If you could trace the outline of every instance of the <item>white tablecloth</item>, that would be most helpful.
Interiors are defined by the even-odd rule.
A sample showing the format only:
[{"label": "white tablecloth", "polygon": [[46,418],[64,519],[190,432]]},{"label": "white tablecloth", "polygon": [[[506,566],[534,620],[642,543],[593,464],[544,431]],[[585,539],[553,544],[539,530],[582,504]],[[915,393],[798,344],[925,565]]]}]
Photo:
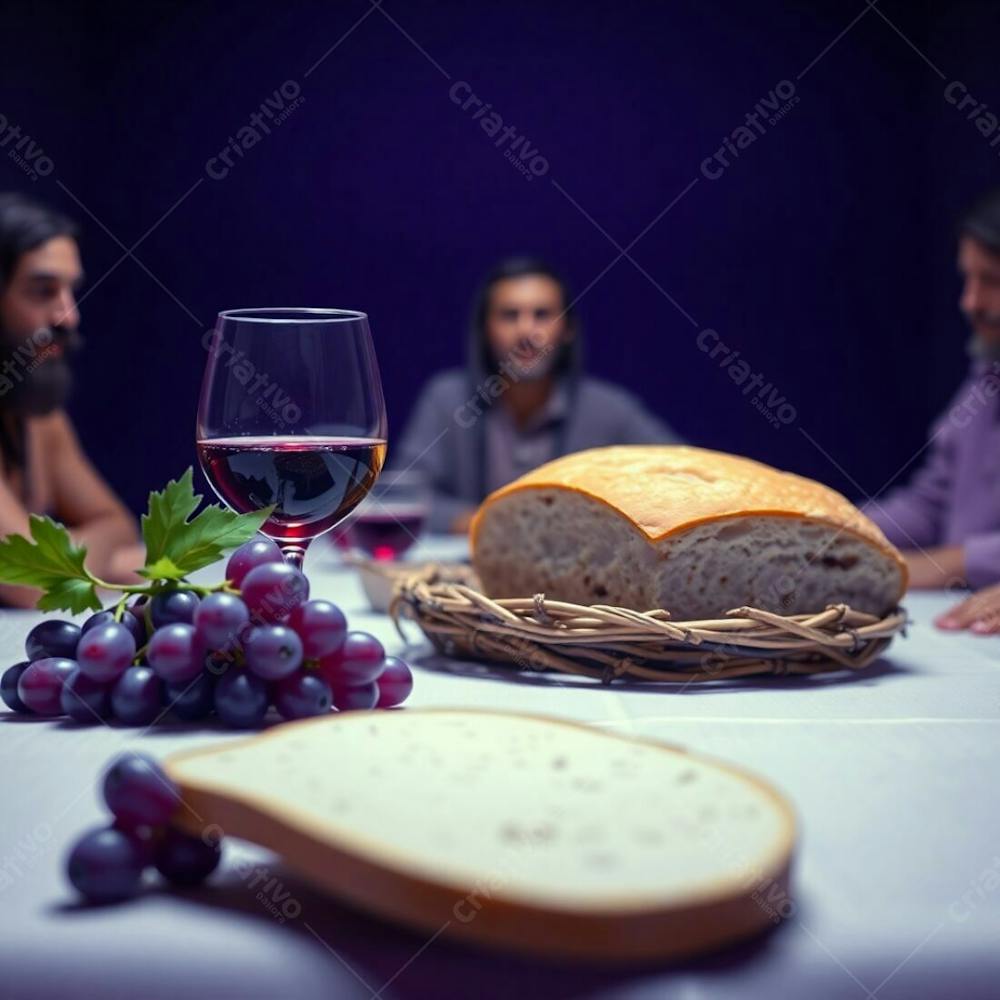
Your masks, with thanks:
[{"label": "white tablecloth", "polygon": [[[340,906],[281,868],[280,860],[249,844],[231,843],[223,867],[206,887],[190,892],[152,891],[133,902],[95,909],[78,906],[63,876],[64,853],[83,829],[103,821],[95,781],[108,759],[125,746],[156,755],[233,738],[227,731],[171,726],[146,733],[0,715],[0,997],[344,997],[507,997],[724,998],[728,997],[971,998],[1000,997],[1000,812],[996,779],[1000,760],[1000,639],[938,633],[929,621],[950,600],[943,594],[914,594],[906,600],[914,624],[881,661],[857,677],[745,681],[722,688],[692,685],[683,690],[597,685],[427,657],[418,666],[411,706],[488,706],[570,717],[616,732],[650,736],[739,763],[769,778],[797,804],[802,839],[794,876],[794,915],[775,932],[714,957],[667,967],[609,970],[549,965],[490,954],[404,931]],[[307,564],[314,594],[340,602],[355,626],[377,634],[393,653],[403,649],[388,618],[367,613],[357,582],[317,551]],[[237,862],[264,864],[296,902],[295,917],[280,924]],[[0,636],[8,663],[20,660],[23,638],[39,614],[2,612]]]}]

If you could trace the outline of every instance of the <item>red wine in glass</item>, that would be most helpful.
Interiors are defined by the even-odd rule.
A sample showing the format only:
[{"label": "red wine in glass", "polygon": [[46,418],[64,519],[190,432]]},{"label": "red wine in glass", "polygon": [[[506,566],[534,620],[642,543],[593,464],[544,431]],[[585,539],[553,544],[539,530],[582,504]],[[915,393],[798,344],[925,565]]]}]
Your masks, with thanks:
[{"label": "red wine in glass", "polygon": [[290,564],[300,567],[310,540],[337,525],[357,507],[375,484],[385,459],[387,434],[385,404],[367,315],[361,312],[322,308],[231,309],[220,313],[209,344],[196,425],[196,441],[201,466],[214,491],[230,508],[245,514],[273,505],[275,509],[260,530],[277,541]]},{"label": "red wine in glass", "polygon": [[422,530],[427,512],[423,507],[381,507],[361,510],[348,526],[345,533],[349,545],[362,550],[371,557],[380,561],[397,560],[416,543]]},{"label": "red wine in glass", "polygon": [[294,542],[312,538],[330,529],[349,514],[367,496],[385,460],[386,442],[380,440],[302,436],[298,437],[242,437],[202,440],[197,442],[199,458],[209,480],[222,500],[237,512],[251,512],[274,503],[276,509],[262,527],[264,533],[280,541]]}]

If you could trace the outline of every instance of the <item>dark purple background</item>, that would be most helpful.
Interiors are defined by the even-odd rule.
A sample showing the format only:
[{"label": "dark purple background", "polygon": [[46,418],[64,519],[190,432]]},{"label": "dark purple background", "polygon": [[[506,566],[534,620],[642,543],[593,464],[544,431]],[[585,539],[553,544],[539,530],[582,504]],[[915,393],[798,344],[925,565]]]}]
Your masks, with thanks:
[{"label": "dark purple background", "polygon": [[[302,304],[362,308],[372,317],[394,433],[399,432],[424,378],[459,358],[472,286],[496,256],[522,250],[551,257],[581,291],[619,254],[612,244],[554,185],[558,184],[622,247],[631,242],[699,173],[699,165],[779,81],[798,76],[867,6],[858,2],[510,2],[502,4],[385,2],[383,13],[365,2],[40,4],[5,4],[2,113],[43,147],[56,169],[36,182],[0,156],[0,189],[21,189],[72,212],[85,226],[86,295],[80,392],[72,407],[87,449],[132,506],[194,460],[193,420],[204,354],[199,339],[221,307]],[[853,496],[877,490],[913,455],[964,369],[964,328],[956,309],[952,218],[979,189],[1000,179],[998,154],[942,95],[946,82],[959,78],[978,99],[999,104],[994,53],[1000,15],[990,3],[919,4],[887,0],[878,7],[937,70],[874,11],[869,11],[797,82],[798,105],[714,182],[704,178],[629,251],[640,266],[698,322],[694,327],[629,260],[619,260],[580,302],[591,370],[630,387],[695,442],[741,452],[826,480]],[[701,327],[712,327],[796,407],[796,421],[775,430],[694,343]],[[468,83],[549,160],[549,174],[528,183],[449,95],[446,74]],[[221,180],[207,179],[204,167],[269,94],[289,79],[301,86],[305,102]],[[118,247],[134,245],[200,177],[201,182],[134,252],[155,280]],[[353,30],[308,77],[307,70],[354,26]]]}]

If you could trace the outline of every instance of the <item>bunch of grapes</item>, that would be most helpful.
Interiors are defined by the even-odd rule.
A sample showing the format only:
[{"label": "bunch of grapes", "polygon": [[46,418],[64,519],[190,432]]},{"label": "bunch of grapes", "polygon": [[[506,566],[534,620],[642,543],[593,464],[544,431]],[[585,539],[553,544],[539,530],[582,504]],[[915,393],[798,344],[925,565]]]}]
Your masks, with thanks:
[{"label": "bunch of grapes", "polygon": [[171,824],[181,802],[178,788],[152,759],[140,754],[125,754],[118,758],[107,771],[103,783],[103,798],[113,817],[111,825],[91,830],[75,844],[67,860],[67,872],[70,882],[88,901],[102,903],[130,898],[139,890],[144,872],[152,865],[171,883],[186,886],[198,885],[217,867],[221,853],[219,835],[193,837]]},{"label": "bunch of grapes", "polygon": [[272,704],[284,719],[298,719],[338,710],[386,708],[401,704],[411,693],[413,681],[408,664],[386,654],[380,642],[368,633],[348,630],[346,618],[337,606],[325,600],[309,600],[309,582],[303,573],[284,562],[279,546],[269,539],[256,539],[234,551],[226,568],[227,588],[202,595],[176,586],[138,597],[130,606],[96,613],[80,627],[68,621],[46,620],[31,630],[26,641],[26,660],[8,668],[0,680],[0,696],[13,711],[44,716],[67,715],[80,722],[116,721],[129,725],[148,725],[170,714],[187,722],[215,716],[232,727],[259,727]]}]

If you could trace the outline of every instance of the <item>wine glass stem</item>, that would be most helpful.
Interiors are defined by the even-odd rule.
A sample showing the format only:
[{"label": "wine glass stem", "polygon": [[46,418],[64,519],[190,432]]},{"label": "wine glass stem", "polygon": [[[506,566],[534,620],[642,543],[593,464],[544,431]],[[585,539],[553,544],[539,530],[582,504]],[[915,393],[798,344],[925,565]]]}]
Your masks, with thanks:
[{"label": "wine glass stem", "polygon": [[279,543],[285,560],[290,565],[302,571],[303,562],[306,549],[309,543],[308,539],[295,543]]}]

